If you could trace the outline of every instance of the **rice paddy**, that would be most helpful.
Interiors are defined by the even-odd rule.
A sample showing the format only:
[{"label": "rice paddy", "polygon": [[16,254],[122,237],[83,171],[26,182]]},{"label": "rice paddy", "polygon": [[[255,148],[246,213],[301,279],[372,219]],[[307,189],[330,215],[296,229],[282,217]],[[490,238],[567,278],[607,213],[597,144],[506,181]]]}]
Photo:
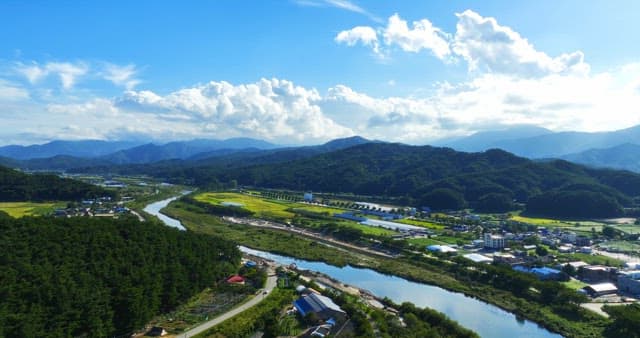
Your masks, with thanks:
[{"label": "rice paddy", "polygon": [[7,213],[12,217],[17,218],[25,216],[45,215],[52,212],[56,207],[63,206],[58,203],[49,202],[49,203],[20,202],[19,202],[0,202],[0,211],[3,211]]}]

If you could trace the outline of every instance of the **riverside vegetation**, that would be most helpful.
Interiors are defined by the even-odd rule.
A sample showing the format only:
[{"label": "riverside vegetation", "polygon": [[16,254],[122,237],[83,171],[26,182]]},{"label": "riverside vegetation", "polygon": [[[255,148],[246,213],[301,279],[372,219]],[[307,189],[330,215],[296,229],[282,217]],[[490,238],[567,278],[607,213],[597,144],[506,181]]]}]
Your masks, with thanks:
[{"label": "riverside vegetation", "polygon": [[209,214],[199,206],[187,203],[188,198],[171,203],[165,211],[171,216],[180,219],[187,228],[195,232],[218,234],[244,245],[255,248],[309,260],[317,260],[340,266],[349,265],[371,268],[380,272],[396,275],[412,280],[434,285],[473,296],[498,306],[517,315],[534,321],[553,331],[568,337],[601,337],[612,322],[579,306],[585,300],[583,296],[559,283],[539,281],[532,276],[516,272],[506,266],[476,264],[464,259],[456,258],[450,260],[427,258],[409,252],[395,259],[368,256],[364,254],[340,251],[282,231],[227,224],[218,216]]}]

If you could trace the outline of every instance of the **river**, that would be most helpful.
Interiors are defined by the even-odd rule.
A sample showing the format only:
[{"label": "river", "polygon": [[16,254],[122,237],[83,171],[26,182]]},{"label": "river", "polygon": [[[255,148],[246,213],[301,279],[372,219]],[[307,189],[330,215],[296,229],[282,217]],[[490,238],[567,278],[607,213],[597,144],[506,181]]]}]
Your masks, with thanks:
[{"label": "river", "polygon": [[[452,319],[458,321],[461,325],[478,333],[481,337],[492,338],[548,337],[561,338],[558,334],[552,333],[530,321],[518,320],[515,315],[492,305],[459,293],[453,292],[434,286],[414,282],[395,276],[385,275],[370,269],[356,268],[349,266],[341,268],[324,263],[302,260],[248,248],[240,246],[241,251],[273,260],[279,263],[288,265],[294,263],[300,268],[319,272],[329,276],[343,283],[367,290],[377,297],[387,297],[397,303],[410,302],[421,307],[428,307],[444,313]],[[180,222],[158,212],[176,197],[151,204],[143,210],[158,217],[170,226],[184,228]]]}]

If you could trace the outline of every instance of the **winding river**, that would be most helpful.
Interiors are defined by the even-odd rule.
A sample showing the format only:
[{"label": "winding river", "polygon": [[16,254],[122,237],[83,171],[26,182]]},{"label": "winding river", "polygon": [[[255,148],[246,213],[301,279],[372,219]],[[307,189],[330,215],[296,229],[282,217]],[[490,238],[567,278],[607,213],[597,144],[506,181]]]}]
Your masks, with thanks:
[{"label": "winding river", "polygon": [[[289,264],[294,263],[300,268],[320,272],[333,278],[343,283],[367,290],[379,297],[387,297],[397,303],[410,302],[421,307],[428,307],[442,312],[465,327],[477,332],[481,337],[491,338],[548,337],[561,338],[558,334],[552,333],[530,321],[516,319],[515,315],[492,305],[459,293],[453,292],[434,286],[414,282],[395,276],[385,275],[370,269],[356,268],[349,266],[341,268],[324,263],[302,260],[239,246],[241,251],[273,260],[282,264]],[[156,216],[170,226],[185,229],[179,221],[162,214],[160,210],[178,197],[175,197],[148,205],[144,211]]]}]

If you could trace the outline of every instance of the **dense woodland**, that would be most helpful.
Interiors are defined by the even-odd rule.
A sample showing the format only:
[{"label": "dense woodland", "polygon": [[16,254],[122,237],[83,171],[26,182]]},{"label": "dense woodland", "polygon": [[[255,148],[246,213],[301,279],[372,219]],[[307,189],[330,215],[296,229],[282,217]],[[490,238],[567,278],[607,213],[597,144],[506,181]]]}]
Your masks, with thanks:
[{"label": "dense woodland", "polygon": [[186,232],[148,222],[140,223],[134,217],[115,220],[76,218],[11,218],[0,214],[0,329],[0,337],[102,337],[125,336],[133,330],[141,328],[153,315],[172,309],[206,287],[213,285],[235,271],[240,260],[240,253],[233,243],[219,238]]},{"label": "dense woodland", "polygon": [[[429,206],[434,209],[458,209],[468,207],[490,212],[505,212],[534,201],[527,210],[531,214],[561,217],[605,217],[621,215],[624,207],[634,207],[633,198],[640,195],[640,175],[629,172],[603,169],[593,169],[563,161],[536,162],[499,150],[491,150],[480,153],[466,153],[444,148],[383,143],[367,143],[306,158],[290,160],[291,154],[285,152],[281,161],[277,160],[278,153],[252,158],[230,156],[209,159],[206,165],[186,162],[161,163],[147,166],[145,172],[176,182],[188,183],[204,187],[215,188],[230,182],[251,186],[327,192],[338,192],[403,198],[404,203],[419,206]],[[131,173],[143,169],[134,167],[123,167],[119,169]]]},{"label": "dense woodland", "polygon": [[61,178],[57,176],[48,174],[27,174],[8,168],[0,167],[0,201],[32,201],[55,200],[78,200],[84,198],[108,196],[114,196],[115,193],[90,184],[84,183],[76,180]]}]

